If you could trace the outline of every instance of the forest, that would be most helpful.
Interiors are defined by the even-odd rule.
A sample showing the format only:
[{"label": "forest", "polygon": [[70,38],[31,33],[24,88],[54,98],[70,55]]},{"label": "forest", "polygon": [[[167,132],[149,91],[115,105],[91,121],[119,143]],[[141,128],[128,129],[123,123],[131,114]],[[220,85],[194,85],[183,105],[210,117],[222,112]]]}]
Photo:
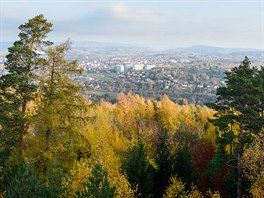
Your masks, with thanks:
[{"label": "forest", "polygon": [[137,197],[190,198],[251,197],[264,198],[264,135],[263,131],[264,117],[264,67],[259,68],[253,67],[247,57],[237,67],[225,72],[226,86],[217,89],[217,101],[204,106],[190,105],[180,105],[173,102],[166,95],[159,101],[148,99],[137,95],[120,93],[117,102],[113,104],[105,101],[93,102],[85,97],[83,87],[72,80],[76,76],[80,75],[82,71],[76,60],[65,60],[65,54],[72,48],[70,39],[56,46],[47,38],[52,29],[52,24],[42,15],[38,15],[19,26],[19,38],[8,50],[5,65],[8,73],[0,77],[0,197],[13,198],[44,197],[84,197],[103,198],[118,197],[122,198]]}]

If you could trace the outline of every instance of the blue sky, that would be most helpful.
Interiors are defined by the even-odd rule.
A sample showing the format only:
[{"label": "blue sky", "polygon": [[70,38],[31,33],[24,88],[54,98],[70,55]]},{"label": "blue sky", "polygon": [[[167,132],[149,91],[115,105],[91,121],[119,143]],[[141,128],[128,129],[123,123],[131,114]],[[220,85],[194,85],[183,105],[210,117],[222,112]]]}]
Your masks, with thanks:
[{"label": "blue sky", "polygon": [[1,41],[13,41],[17,39],[18,32],[18,26],[38,14],[43,14],[49,21],[53,23],[53,31],[50,35],[50,40],[55,41],[62,41],[70,37],[74,41],[90,41],[124,43],[161,49],[170,48],[185,47],[195,45],[209,45],[223,47],[230,47],[253,48],[263,49],[263,11],[264,0],[250,0],[246,1],[242,0],[180,0],[138,0],[116,1],[106,0],[102,1],[98,0],[52,0],[1,0]]}]

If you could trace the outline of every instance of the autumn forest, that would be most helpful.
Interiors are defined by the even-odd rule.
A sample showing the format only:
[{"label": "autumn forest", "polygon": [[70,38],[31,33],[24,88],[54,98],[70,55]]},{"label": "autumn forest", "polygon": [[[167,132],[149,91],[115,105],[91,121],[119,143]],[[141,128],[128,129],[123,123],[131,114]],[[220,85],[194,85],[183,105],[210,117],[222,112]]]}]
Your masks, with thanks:
[{"label": "autumn forest", "polygon": [[42,197],[91,197],[96,198],[125,197],[161,197],[165,198],[182,197],[190,198],[251,197],[264,198],[264,135],[263,131],[264,117],[264,68],[253,67],[247,57],[236,67],[225,73],[226,86],[217,88],[217,101],[203,106],[191,105],[180,105],[173,102],[166,95],[159,101],[146,98],[131,93],[127,94],[120,93],[117,102],[113,104],[105,101],[95,102],[84,96],[84,88],[72,80],[74,76],[80,75],[82,71],[76,60],[67,60],[64,55],[72,48],[70,39],[56,46],[47,38],[52,29],[52,24],[42,15],[38,15],[19,26],[19,38],[8,50],[5,66],[8,73],[0,77],[0,197],[15,198]]}]

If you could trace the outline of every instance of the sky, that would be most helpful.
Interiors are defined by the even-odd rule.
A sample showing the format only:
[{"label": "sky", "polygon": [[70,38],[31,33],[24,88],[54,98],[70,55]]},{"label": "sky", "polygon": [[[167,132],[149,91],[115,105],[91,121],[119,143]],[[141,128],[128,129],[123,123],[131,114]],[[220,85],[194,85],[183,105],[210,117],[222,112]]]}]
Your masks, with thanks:
[{"label": "sky", "polygon": [[59,42],[70,38],[74,41],[92,41],[112,43],[124,43],[136,46],[149,47],[156,49],[167,49],[183,47],[187,47],[195,45],[208,45],[212,46],[263,49],[264,43],[264,0],[154,0],[125,0],[121,1],[103,0],[0,0],[1,12],[0,40],[3,42],[17,40],[19,31],[18,26],[33,17],[39,14],[43,14],[49,21],[53,23],[53,31],[49,36],[50,40]]}]

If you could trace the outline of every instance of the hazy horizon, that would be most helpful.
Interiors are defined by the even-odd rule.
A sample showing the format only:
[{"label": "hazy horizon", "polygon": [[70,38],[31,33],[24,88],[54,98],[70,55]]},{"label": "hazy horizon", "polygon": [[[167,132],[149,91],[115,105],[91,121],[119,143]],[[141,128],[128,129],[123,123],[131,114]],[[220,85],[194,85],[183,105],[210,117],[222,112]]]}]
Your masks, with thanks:
[{"label": "hazy horizon", "polygon": [[[183,47],[168,48],[164,48],[158,49],[160,48],[155,48],[148,46],[144,46],[136,45],[125,43],[114,43],[110,42],[92,41],[75,41],[71,39],[72,44],[73,48],[76,47],[91,47],[87,44],[80,44],[83,43],[92,43],[100,45],[102,45],[102,48],[120,47],[124,47],[141,48],[152,51],[160,51],[175,50],[192,48],[201,47],[207,48],[232,49],[243,50],[252,51],[250,50],[257,51],[264,51],[263,49],[252,48],[236,47],[223,47],[207,45],[200,44],[196,45],[192,45]],[[5,41],[1,42],[0,40],[0,50],[6,49],[6,51],[8,47],[11,47],[14,41]],[[55,41],[54,44],[58,44],[63,42],[65,41]],[[9,45],[3,45],[3,43],[7,44]]]},{"label": "hazy horizon", "polygon": [[263,20],[263,0],[251,1],[220,1],[216,0],[210,1],[154,1],[147,0],[139,1],[87,1],[79,0],[75,1],[61,0],[50,1],[36,0],[35,1],[29,0],[1,0],[1,37],[0,41],[10,42],[17,40],[19,31],[18,26],[38,14],[43,14],[49,21],[53,23],[53,32],[50,34],[49,39],[56,42],[60,42],[70,38],[76,42],[90,42],[113,43],[124,44],[155,49],[173,49],[201,45],[228,48],[241,48],[258,49],[263,50],[264,43]]}]

